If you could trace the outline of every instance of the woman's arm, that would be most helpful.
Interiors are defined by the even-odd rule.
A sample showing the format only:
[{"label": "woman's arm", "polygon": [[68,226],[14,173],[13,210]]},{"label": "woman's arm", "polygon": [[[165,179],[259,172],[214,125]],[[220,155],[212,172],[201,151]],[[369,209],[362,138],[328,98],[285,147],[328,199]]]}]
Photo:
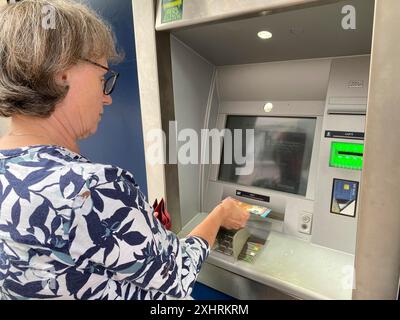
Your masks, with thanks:
[{"label": "woman's arm", "polygon": [[180,240],[175,234],[165,229],[154,216],[153,211],[129,173],[115,168],[104,168],[92,176],[82,191],[86,196],[86,200],[75,209],[75,217],[72,222],[69,237],[70,243],[69,252],[78,270],[86,270],[90,265],[103,266],[115,281],[128,281],[145,290],[155,290],[179,298],[186,296],[191,290],[199,272],[202,264],[207,257],[220,226],[230,229],[243,227],[247,219],[248,214],[235,205],[236,201],[229,198],[225,200],[212,211],[207,218],[186,237]]}]

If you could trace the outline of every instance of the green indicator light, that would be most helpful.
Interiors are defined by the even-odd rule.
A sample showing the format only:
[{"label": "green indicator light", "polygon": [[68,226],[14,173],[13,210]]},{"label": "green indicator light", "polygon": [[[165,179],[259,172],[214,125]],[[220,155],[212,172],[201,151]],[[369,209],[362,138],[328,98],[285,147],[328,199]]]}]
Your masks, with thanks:
[{"label": "green indicator light", "polygon": [[362,144],[351,143],[339,142],[332,142],[331,147],[330,161],[329,164],[331,167],[335,167],[348,169],[355,170],[361,170],[363,161],[364,145]]}]

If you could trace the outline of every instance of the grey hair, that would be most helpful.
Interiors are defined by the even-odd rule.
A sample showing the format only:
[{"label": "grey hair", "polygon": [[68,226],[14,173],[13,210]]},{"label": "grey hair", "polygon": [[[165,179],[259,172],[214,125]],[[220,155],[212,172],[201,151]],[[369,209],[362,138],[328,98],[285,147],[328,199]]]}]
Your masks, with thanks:
[{"label": "grey hair", "polygon": [[[57,85],[55,77],[58,73],[66,70],[76,64],[83,58],[96,60],[103,57],[112,62],[119,62],[123,56],[116,51],[115,38],[110,27],[93,11],[84,5],[70,0],[24,0],[15,4],[0,6],[0,116],[7,117],[19,114],[41,117],[49,117],[57,104],[65,97],[68,91],[68,87]],[[42,11],[45,6],[53,6],[55,15],[55,29],[44,28],[42,24],[44,15]]]}]

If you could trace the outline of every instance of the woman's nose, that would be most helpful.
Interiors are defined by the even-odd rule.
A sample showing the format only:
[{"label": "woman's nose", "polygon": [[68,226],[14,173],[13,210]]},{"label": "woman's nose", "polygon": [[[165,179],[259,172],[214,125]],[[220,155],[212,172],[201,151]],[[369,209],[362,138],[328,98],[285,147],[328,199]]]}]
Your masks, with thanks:
[{"label": "woman's nose", "polygon": [[111,105],[112,103],[112,99],[111,95],[104,95],[103,100],[104,105]]}]

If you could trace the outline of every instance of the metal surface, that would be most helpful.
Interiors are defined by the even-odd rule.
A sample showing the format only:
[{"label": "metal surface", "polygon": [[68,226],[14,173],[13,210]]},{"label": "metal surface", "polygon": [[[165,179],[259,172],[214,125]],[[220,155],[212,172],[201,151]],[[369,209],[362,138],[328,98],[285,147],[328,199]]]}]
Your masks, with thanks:
[{"label": "metal surface", "polygon": [[[285,295],[293,296],[302,299],[335,299],[346,300],[351,299],[351,285],[353,277],[349,270],[353,270],[354,256],[345,253],[314,245],[295,237],[286,235],[279,231],[275,231],[268,218],[266,220],[247,226],[251,234],[261,239],[267,239],[265,246],[256,256],[254,262],[250,264],[243,261],[229,261],[218,252],[212,251],[203,267],[199,280],[205,284],[234,296],[242,297],[238,291],[242,285],[256,288],[254,293],[245,292],[252,298],[266,299],[262,287],[271,288],[281,292]],[[207,213],[199,213],[182,231],[178,236],[183,237],[206,217]],[[234,278],[236,282],[230,281],[230,275]],[[209,268],[210,265],[217,268]]]},{"label": "metal surface", "polygon": [[225,293],[237,299],[244,300],[294,300],[296,298],[270,287],[244,277],[225,270],[208,263],[204,263],[198,277],[198,281],[212,288]]},{"label": "metal surface", "polygon": [[[177,111],[175,108],[173,75],[172,71],[171,58],[172,53],[171,49],[170,34],[166,32],[156,32],[157,56],[157,63],[159,78],[160,104],[162,111],[161,116],[162,128],[164,133],[168,138],[170,128],[169,123],[176,120]],[[165,153],[166,163],[164,167],[166,188],[166,205],[171,215],[172,227],[172,231],[177,232],[182,229],[182,224],[185,223],[182,218],[181,203],[181,196],[180,191],[182,186],[179,182],[178,168],[179,164],[173,163],[169,158],[169,153]],[[176,142],[172,139],[166,139],[166,152],[168,152]]]},{"label": "metal surface", "polygon": [[315,0],[234,0],[184,0],[183,16],[181,20],[162,24],[161,21],[161,7],[160,5],[162,0],[158,0],[157,12],[156,29],[160,31],[183,27],[210,22],[217,20],[227,19],[259,12],[259,13],[268,14],[268,11],[273,10],[296,6],[312,5],[316,3],[324,3],[337,2],[337,0],[325,0],[321,1]]},{"label": "metal surface", "polygon": [[[196,26],[189,28],[173,30],[174,35],[187,44],[200,54],[217,66],[257,63],[263,62],[293,60],[366,54],[370,54],[372,32],[374,0],[353,0],[349,1],[326,4],[326,1],[321,2],[322,5],[270,14],[265,16],[246,17],[236,21],[220,21],[212,24]],[[356,29],[343,29],[342,20],[345,16],[341,11],[345,4],[352,4],[356,11]],[[272,38],[268,40],[262,40],[257,37],[257,33],[262,30],[272,31]]]},{"label": "metal surface", "polygon": [[400,1],[396,0],[377,0],[376,5],[375,22],[372,55],[368,106],[367,110],[364,170],[361,183],[360,202],[359,208],[360,212],[357,233],[356,260],[356,284],[353,295],[353,299],[397,299],[400,267],[400,183],[400,150],[399,146],[400,128],[400,114],[399,110],[400,92],[399,88],[400,78],[400,44],[398,40]]},{"label": "metal surface", "polygon": [[[346,142],[346,140],[340,139],[330,139],[323,136],[326,130],[365,132],[365,115],[337,114],[328,114],[328,112],[341,111],[339,112],[359,110],[365,113],[366,105],[359,104],[353,105],[355,96],[358,100],[366,100],[368,87],[369,68],[370,56],[362,56],[358,57],[349,57],[333,59],[327,95],[326,107],[326,111],[323,122],[322,136],[320,142],[320,152],[318,168],[318,175],[314,211],[314,215],[312,237],[312,242],[320,245],[354,254],[358,214],[362,214],[361,210],[356,212],[356,218],[337,215],[330,212],[333,180],[335,178],[360,182],[362,171],[330,167],[329,162],[332,141]],[[364,87],[349,88],[348,85],[352,80],[358,80],[363,81]],[[338,97],[341,99],[330,99]]]},{"label": "metal surface", "polygon": [[[166,111],[166,105],[162,103],[164,115],[169,110],[174,110],[169,114],[174,115],[168,120],[175,120],[177,123],[178,138],[176,151],[181,155],[180,159],[182,160],[182,155],[190,159],[190,163],[183,163],[179,160],[176,166],[179,173],[177,179],[180,191],[175,194],[179,199],[181,210],[181,220],[183,225],[187,223],[200,209],[200,169],[199,160],[200,154],[195,154],[192,149],[187,153],[183,154],[181,150],[188,145],[188,141],[194,142],[200,148],[202,142],[197,137],[201,137],[201,131],[204,127],[204,123],[207,116],[207,108],[210,101],[210,97],[213,87],[213,80],[215,72],[215,67],[188,47],[173,37],[168,40],[171,44],[171,57],[170,62],[166,61],[164,62],[172,64],[171,68],[173,84],[173,98],[174,104],[169,107]],[[168,56],[168,51],[166,46],[160,50],[164,56]],[[183,130],[188,134],[195,132],[197,135],[195,141],[192,136],[188,137]],[[174,188],[174,180],[167,181],[168,185]],[[172,165],[168,165],[165,170],[168,173]],[[169,141],[170,144],[174,141]]]},{"label": "metal surface", "polygon": [[[154,141],[147,141],[147,133],[154,129],[162,130],[159,82],[159,78],[157,66],[157,53],[155,32],[154,27],[155,23],[155,19],[154,15],[155,11],[153,1],[145,0],[134,0],[132,3],[134,22],[135,39],[137,59],[139,88],[141,108],[142,124],[144,139],[144,144],[146,163],[146,169],[148,198],[153,200],[157,198],[165,197],[166,193],[166,189],[164,166],[161,164],[152,165],[147,156],[149,149]],[[164,147],[160,146],[161,150]]]}]

